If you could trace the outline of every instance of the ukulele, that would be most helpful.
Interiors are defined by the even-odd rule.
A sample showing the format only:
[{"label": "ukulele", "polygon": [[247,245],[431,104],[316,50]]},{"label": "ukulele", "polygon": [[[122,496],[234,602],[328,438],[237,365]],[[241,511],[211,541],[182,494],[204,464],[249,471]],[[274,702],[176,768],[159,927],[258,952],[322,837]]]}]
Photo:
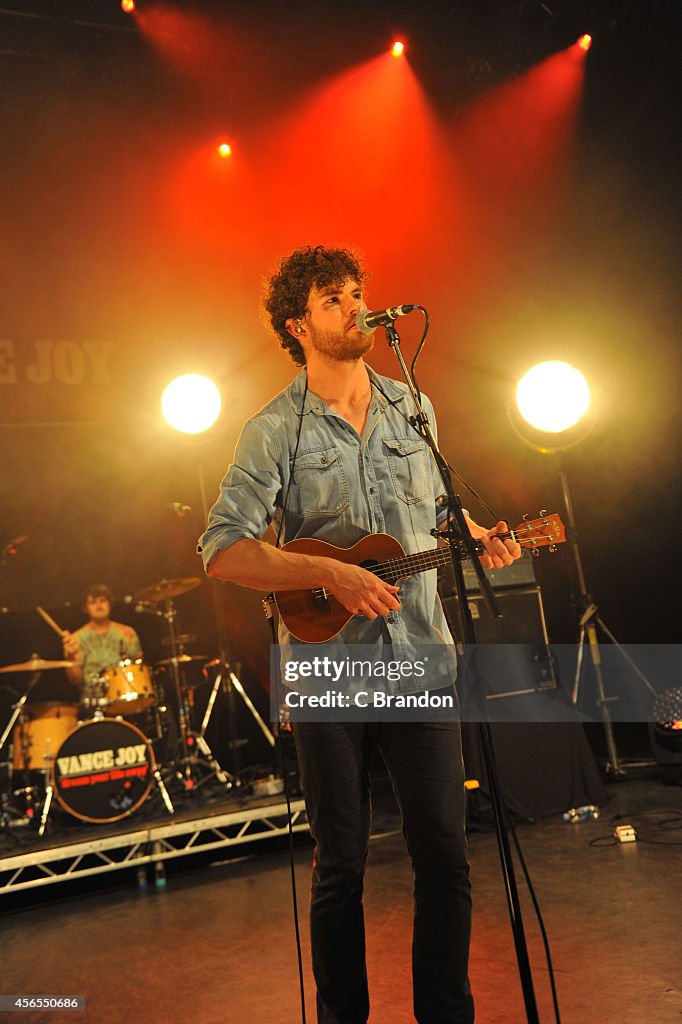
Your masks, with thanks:
[{"label": "ukulele", "polygon": [[[407,555],[399,541],[384,532],[365,536],[350,548],[342,548],[324,541],[312,538],[297,538],[283,545],[282,550],[302,554],[334,558],[345,563],[359,565],[393,585],[410,576],[448,563],[451,557],[450,546],[443,546]],[[324,643],[337,635],[354,616],[334,596],[329,590],[324,588],[276,591],[274,595],[280,617],[293,637],[307,643]],[[532,521],[526,519],[513,530],[497,535],[501,540],[512,539],[536,555],[544,545],[554,551],[556,545],[565,541],[565,528],[558,514],[544,515]],[[485,549],[481,542],[474,543],[478,555],[484,553]],[[460,541],[460,557],[467,558],[469,553]]]}]

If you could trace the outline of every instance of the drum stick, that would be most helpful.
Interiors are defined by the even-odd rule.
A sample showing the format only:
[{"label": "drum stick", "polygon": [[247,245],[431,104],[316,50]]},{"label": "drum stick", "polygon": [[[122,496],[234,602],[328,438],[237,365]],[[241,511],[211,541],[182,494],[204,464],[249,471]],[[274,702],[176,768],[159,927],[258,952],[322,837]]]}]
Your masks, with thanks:
[{"label": "drum stick", "polygon": [[36,606],[36,610],[48,625],[61,637],[63,637],[67,631],[62,629],[48,613],[40,606]]}]

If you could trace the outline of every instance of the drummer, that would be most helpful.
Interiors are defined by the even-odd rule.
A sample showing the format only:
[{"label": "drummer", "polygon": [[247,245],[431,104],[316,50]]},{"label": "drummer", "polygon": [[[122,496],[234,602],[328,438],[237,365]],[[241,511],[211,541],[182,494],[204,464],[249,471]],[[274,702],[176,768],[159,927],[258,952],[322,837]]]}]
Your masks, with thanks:
[{"label": "drummer", "polygon": [[123,660],[135,660],[143,657],[139,636],[131,626],[114,621],[110,618],[113,602],[113,594],[109,587],[100,583],[89,585],[85,592],[83,609],[89,617],[89,621],[73,633],[65,631],[62,638],[65,658],[78,664],[65,670],[70,682],[83,688],[86,694],[105,669]]}]

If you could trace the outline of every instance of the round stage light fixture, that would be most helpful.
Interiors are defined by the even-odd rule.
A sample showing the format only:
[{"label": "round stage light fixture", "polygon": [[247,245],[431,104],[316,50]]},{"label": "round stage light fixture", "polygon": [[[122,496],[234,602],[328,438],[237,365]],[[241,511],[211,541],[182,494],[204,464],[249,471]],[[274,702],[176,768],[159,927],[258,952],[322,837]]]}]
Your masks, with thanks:
[{"label": "round stage light fixture", "polygon": [[391,53],[393,57],[397,58],[403,56],[405,48],[404,42],[396,40],[393,44],[391,49]]},{"label": "round stage light fixture", "polygon": [[197,374],[187,374],[176,378],[168,384],[162,395],[161,405],[164,418],[171,427],[183,433],[195,435],[207,431],[217,420],[221,411],[221,397],[218,387],[207,377]]},{"label": "round stage light fixture", "polygon": [[678,686],[667,690],[658,695],[654,703],[650,720],[648,724],[650,742],[655,760],[664,768],[664,780],[671,783],[682,784],[682,688]]},{"label": "round stage light fixture", "polygon": [[121,0],[121,7],[124,12],[129,14],[133,13],[136,7],[135,0]]},{"label": "round stage light fixture", "polygon": [[523,419],[535,429],[552,434],[558,434],[571,428],[581,420],[590,406],[590,390],[584,375],[568,363],[557,360],[537,364],[528,371],[518,383],[516,393],[516,403]]},{"label": "round stage light fixture", "polygon": [[583,374],[565,361],[553,360],[534,365],[519,381],[516,391],[516,406],[508,405],[512,425],[521,439],[539,452],[553,457],[561,484],[565,515],[565,530],[568,548],[572,551],[579,594],[577,627],[579,636],[575,672],[571,694],[572,703],[578,704],[582,665],[590,659],[597,700],[605,732],[608,755],[607,770],[618,776],[625,774],[617,749],[600,656],[598,631],[604,633],[635,672],[639,679],[655,698],[658,693],[603,622],[597,605],[588,586],[583,566],[566,464],[565,451],[585,439],[595,421],[589,387]]},{"label": "round stage light fixture", "polygon": [[578,39],[577,43],[580,48],[586,52],[591,48],[592,42],[592,36],[588,34],[583,34]]},{"label": "round stage light fixture", "polygon": [[226,142],[222,142],[218,147],[218,153],[221,158],[226,159],[232,155],[232,148],[230,144]]}]

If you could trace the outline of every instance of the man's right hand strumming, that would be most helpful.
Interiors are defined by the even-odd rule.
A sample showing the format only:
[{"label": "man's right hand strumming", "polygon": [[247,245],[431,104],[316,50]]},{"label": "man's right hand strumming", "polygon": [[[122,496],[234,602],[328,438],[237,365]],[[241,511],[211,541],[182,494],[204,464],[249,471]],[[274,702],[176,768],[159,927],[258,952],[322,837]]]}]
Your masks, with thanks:
[{"label": "man's right hand strumming", "polygon": [[397,596],[399,587],[387,583],[374,574],[357,565],[344,563],[333,559],[324,559],[331,563],[330,570],[331,582],[325,586],[347,610],[355,615],[362,615],[370,619],[375,619],[379,616],[385,616],[401,607]]}]

